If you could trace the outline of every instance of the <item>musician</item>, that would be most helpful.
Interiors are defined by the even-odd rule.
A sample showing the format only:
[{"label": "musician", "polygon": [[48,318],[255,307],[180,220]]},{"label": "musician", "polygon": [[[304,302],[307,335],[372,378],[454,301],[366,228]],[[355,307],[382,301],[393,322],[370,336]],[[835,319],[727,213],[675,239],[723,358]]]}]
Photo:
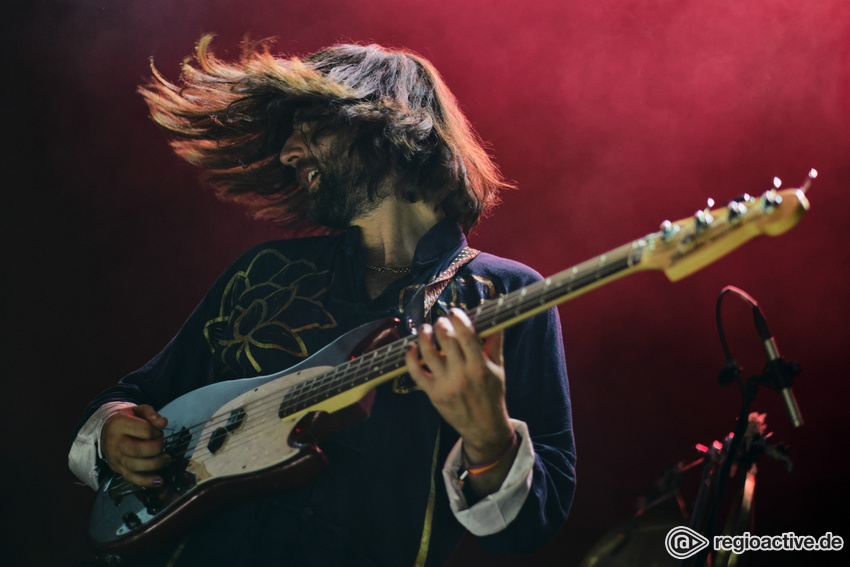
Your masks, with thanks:
[{"label": "musician", "polygon": [[151,361],[96,397],[77,426],[68,461],[74,473],[95,489],[109,470],[144,488],[163,484],[162,468],[169,464],[167,419],[156,411],[179,396],[213,382],[270,374],[298,364],[335,339],[365,323],[389,316],[417,321],[419,341],[404,355],[408,374],[379,385],[363,402],[369,417],[336,432],[319,444],[330,466],[307,484],[275,494],[249,497],[217,507],[172,542],[150,542],[151,551],[136,559],[145,565],[442,565],[466,529],[491,553],[502,555],[527,554],[549,540],[565,519],[573,497],[575,455],[561,333],[556,311],[546,310],[479,341],[467,314],[477,306],[541,279],[526,266],[468,248],[466,237],[506,185],[432,64],[412,53],[375,46],[339,45],[301,59],[274,57],[266,45],[248,47],[238,63],[217,59],[203,37],[193,63],[185,63],[179,86],[154,71],[152,82],[140,88],[155,121],[172,135],[176,153],[199,168],[220,197],[247,205],[257,217],[308,235],[265,243],[245,253],[224,272],[170,343]]}]

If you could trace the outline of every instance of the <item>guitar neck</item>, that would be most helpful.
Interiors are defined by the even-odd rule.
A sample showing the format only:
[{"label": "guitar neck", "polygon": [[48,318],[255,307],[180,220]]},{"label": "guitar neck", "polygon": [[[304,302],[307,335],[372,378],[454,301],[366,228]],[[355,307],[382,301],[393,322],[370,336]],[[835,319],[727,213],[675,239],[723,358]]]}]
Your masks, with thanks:
[{"label": "guitar neck", "polygon": [[[482,338],[519,322],[551,307],[639,269],[641,254],[647,242],[641,239],[528,286],[494,300],[484,302],[468,314],[478,335]],[[406,372],[405,357],[408,345],[419,341],[414,334],[378,348],[338,366],[324,374],[301,384],[293,391],[288,393],[280,409],[281,417],[314,407],[333,397],[342,395],[347,400],[358,399],[377,386]]]},{"label": "guitar neck", "polygon": [[[561,272],[496,299],[484,302],[468,313],[478,336],[482,338],[515,324],[547,309],[636,271],[651,269],[664,271],[670,280],[676,281],[719,259],[752,238],[763,234],[776,236],[795,226],[809,208],[805,193],[815,174],[813,169],[806,184],[801,189],[770,190],[758,198],[745,195],[721,209],[699,211],[694,216],[674,222],[664,221],[660,230]],[[347,400],[355,396],[363,396],[374,387],[406,372],[404,357],[409,343],[418,341],[415,335],[402,338],[349,361],[298,387],[300,392],[288,394],[281,408],[282,415],[309,408],[345,392]]]},{"label": "guitar neck", "polygon": [[481,338],[513,325],[554,306],[641,269],[641,258],[647,243],[643,238],[622,246],[530,285],[494,300],[483,303],[469,313],[474,327]]}]

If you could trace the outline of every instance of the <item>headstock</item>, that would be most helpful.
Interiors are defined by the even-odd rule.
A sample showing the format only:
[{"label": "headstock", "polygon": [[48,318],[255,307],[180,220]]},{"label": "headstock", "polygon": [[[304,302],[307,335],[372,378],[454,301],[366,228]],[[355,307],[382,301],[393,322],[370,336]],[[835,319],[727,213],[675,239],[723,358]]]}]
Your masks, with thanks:
[{"label": "headstock", "polygon": [[709,200],[709,206],[690,217],[675,222],[663,221],[659,231],[646,236],[641,261],[641,268],[663,270],[671,281],[676,281],[715,261],[756,236],[764,234],[771,236],[782,234],[796,225],[809,208],[806,193],[817,173],[813,168],[800,188],[779,190],[780,182],[774,178],[774,187],[756,198],[746,194],[731,201],[724,207],[712,209],[713,201]]}]

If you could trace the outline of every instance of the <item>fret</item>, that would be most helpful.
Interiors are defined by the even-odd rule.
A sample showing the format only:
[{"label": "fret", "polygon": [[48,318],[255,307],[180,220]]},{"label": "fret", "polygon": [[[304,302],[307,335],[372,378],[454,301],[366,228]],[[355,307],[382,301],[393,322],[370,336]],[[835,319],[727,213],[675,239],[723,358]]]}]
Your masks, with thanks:
[{"label": "fret", "polygon": [[589,286],[600,283],[636,265],[640,260],[640,256],[644,245],[639,241],[617,249],[538,282],[499,298],[499,300],[482,303],[470,314],[473,324],[479,331],[502,326],[507,322],[520,320],[525,315],[530,316],[540,311],[544,307],[563,300],[568,296]]}]

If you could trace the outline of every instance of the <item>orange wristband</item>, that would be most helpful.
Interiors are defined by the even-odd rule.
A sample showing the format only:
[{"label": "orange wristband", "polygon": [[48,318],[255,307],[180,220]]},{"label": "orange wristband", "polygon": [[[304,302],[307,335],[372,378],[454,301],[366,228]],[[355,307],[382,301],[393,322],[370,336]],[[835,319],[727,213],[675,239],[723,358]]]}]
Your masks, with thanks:
[{"label": "orange wristband", "polygon": [[[508,454],[513,447],[517,437],[516,431],[514,431],[509,442],[503,451],[494,459],[485,463],[476,465],[468,466],[458,475],[458,481],[461,485],[467,476],[479,476],[497,467],[502,459]],[[465,459],[465,452],[464,454],[464,461]]]}]

